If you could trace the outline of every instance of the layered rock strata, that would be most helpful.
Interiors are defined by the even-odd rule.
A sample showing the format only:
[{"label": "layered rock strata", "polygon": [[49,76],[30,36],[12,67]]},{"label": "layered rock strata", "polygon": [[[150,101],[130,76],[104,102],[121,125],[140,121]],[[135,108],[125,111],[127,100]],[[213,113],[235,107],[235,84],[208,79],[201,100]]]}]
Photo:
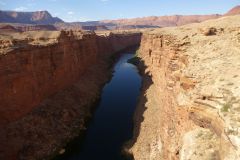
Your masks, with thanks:
[{"label": "layered rock strata", "polygon": [[101,88],[111,75],[111,59],[117,52],[140,43],[141,33],[110,33],[103,35],[98,35],[91,33],[77,31],[73,32],[69,31],[54,32],[44,31],[42,32],[34,32],[14,33],[6,35],[1,35],[0,54],[0,137],[1,144],[0,151],[0,159],[42,159],[50,156],[58,152],[61,147],[68,141],[80,134],[86,129],[86,121],[91,115],[92,106],[98,98]]},{"label": "layered rock strata", "polygon": [[239,36],[240,16],[231,16],[214,20],[208,21],[198,24],[193,24],[180,27],[164,28],[147,32],[143,34],[140,48],[138,55],[142,62],[141,68],[145,74],[145,78],[143,88],[143,93],[138,106],[135,116],[135,124],[136,126],[133,140],[129,152],[133,154],[135,160],[151,160],[168,159],[193,160],[198,159],[205,160],[214,159],[235,160],[239,159],[240,149],[239,115],[240,99],[240,94],[239,90],[240,82],[240,49]]}]

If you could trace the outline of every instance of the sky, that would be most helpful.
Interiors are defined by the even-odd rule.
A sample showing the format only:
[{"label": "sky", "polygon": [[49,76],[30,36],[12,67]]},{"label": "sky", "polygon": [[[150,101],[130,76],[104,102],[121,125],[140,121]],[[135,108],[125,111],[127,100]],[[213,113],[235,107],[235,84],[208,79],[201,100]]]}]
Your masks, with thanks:
[{"label": "sky", "polygon": [[53,16],[56,16],[68,22],[79,21],[88,21],[109,19],[133,18],[137,17],[154,16],[170,15],[179,14],[187,15],[192,14],[212,14],[217,13],[222,14],[226,12],[233,7],[240,4],[240,0],[0,0],[0,10],[30,11],[34,11],[45,10],[49,11]]}]

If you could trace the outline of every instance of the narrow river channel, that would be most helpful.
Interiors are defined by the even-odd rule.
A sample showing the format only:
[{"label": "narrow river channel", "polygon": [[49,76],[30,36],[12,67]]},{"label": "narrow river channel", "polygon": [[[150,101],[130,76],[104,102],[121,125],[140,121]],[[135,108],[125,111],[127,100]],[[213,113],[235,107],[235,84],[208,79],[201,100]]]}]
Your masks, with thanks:
[{"label": "narrow river channel", "polygon": [[103,88],[101,96],[101,100],[95,112],[86,132],[86,136],[82,142],[77,145],[74,145],[74,149],[75,151],[70,154],[65,155],[63,159],[66,160],[125,160],[126,158],[121,155],[122,146],[125,142],[132,138],[133,132],[133,116],[135,108],[137,104],[137,99],[139,95],[140,91],[141,83],[141,77],[138,72],[137,68],[133,65],[127,62],[127,60],[133,57],[134,53],[127,52],[122,55],[114,67],[114,71],[113,76],[110,82]]}]

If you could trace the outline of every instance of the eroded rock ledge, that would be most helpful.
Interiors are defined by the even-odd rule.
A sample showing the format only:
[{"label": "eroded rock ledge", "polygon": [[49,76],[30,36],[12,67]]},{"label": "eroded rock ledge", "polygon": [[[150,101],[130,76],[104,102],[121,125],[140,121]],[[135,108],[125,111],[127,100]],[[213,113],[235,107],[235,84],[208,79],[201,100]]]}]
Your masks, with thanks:
[{"label": "eroded rock ledge", "polygon": [[95,33],[65,31],[45,31],[41,32],[32,32],[14,33],[1,35],[0,46],[0,139],[1,143],[0,152],[0,159],[41,159],[46,158],[58,152],[65,143],[80,134],[85,130],[86,121],[91,115],[91,108],[98,98],[101,88],[111,75],[112,58],[117,52],[132,46],[139,45],[141,37],[140,33],[129,32],[113,33],[105,33],[102,35],[96,35]]},{"label": "eroded rock ledge", "polygon": [[240,93],[239,89],[240,83],[240,34],[239,30],[240,22],[240,16],[233,16],[204,22],[199,24],[193,24],[180,27],[167,28],[157,29],[143,34],[140,49],[137,55],[143,63],[141,67],[145,72],[145,78],[143,88],[144,92],[140,100],[138,108],[135,115],[135,136],[129,151],[134,156],[135,160],[157,160],[161,159],[168,160],[174,159],[187,160],[193,160],[197,159],[206,160],[213,159],[236,160],[240,159],[240,134],[239,129],[240,123],[239,119],[240,97]]}]

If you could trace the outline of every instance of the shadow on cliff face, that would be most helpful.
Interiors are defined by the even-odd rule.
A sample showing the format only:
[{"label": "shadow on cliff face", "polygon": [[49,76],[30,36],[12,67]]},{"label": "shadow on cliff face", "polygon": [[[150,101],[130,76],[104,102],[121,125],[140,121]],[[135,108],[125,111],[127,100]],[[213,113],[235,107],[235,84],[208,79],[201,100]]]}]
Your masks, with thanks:
[{"label": "shadow on cliff face", "polygon": [[[52,149],[51,145],[55,145],[57,149],[64,145],[68,141],[73,137],[77,136],[81,133],[85,131],[86,120],[90,118],[91,116],[90,110],[92,110],[92,106],[97,100],[98,94],[101,87],[110,75],[106,76],[102,76],[100,72],[107,72],[106,66],[102,71],[101,67],[93,67],[97,70],[92,69],[78,82],[72,86],[65,90],[51,97],[40,104],[40,107],[36,108],[33,112],[26,117],[17,122],[13,123],[4,129],[5,133],[0,135],[0,139],[2,143],[5,147],[3,153],[0,152],[0,160],[1,156],[10,157],[13,159],[18,159],[15,157],[19,157],[19,159],[40,159],[44,156],[46,157],[52,153],[55,153],[59,150]],[[101,79],[98,77],[102,77]]]},{"label": "shadow on cliff face", "polygon": [[[63,146],[65,152],[62,154],[55,155],[52,160],[61,160],[70,159],[68,158],[75,154],[77,155],[84,147],[83,146],[84,141],[87,135],[86,131],[83,131],[77,136],[66,143],[65,146]],[[139,45],[135,45],[125,48],[125,49],[118,52],[117,51],[115,55],[113,55],[107,60],[106,61],[108,65],[108,69],[112,71],[110,76],[109,76],[107,81],[104,84],[101,88],[103,89],[103,86],[104,86],[110,82],[112,78],[114,70],[113,66],[117,63],[121,56],[126,53],[130,52],[134,53],[139,47]],[[100,94],[96,101],[97,102],[92,105],[91,114],[92,115],[94,114],[101,101],[101,98]],[[86,127],[85,130],[93,120],[91,115],[86,121],[87,122],[84,122]],[[128,158],[123,155],[122,159]],[[103,92],[102,90],[101,93]],[[130,159],[125,159],[128,160]],[[135,63],[134,65],[136,65]]]},{"label": "shadow on cliff face", "polygon": [[9,159],[41,159],[46,157],[50,159],[56,155],[61,147],[65,146],[67,142],[72,140],[75,137],[83,135],[86,129],[87,122],[90,118],[95,106],[99,99],[101,89],[106,82],[111,78],[111,66],[114,62],[114,57],[100,60],[97,64],[89,68],[79,81],[70,87],[52,96],[45,100],[27,116],[16,122],[12,123],[8,126],[0,129],[0,140],[2,144],[0,148],[0,159]]},{"label": "shadow on cliff face", "polygon": [[134,121],[134,125],[133,138],[124,145],[123,150],[123,154],[130,158],[134,160],[134,156],[132,154],[130,150],[136,142],[138,137],[140,133],[141,124],[144,120],[144,119],[143,115],[146,109],[145,105],[147,102],[146,92],[153,83],[152,78],[152,76],[147,72],[145,72],[147,67],[146,66],[142,60],[138,57],[135,57],[128,62],[132,63],[137,66],[139,70],[142,77],[142,83],[141,92],[139,97],[138,102],[134,115],[133,119]]}]

